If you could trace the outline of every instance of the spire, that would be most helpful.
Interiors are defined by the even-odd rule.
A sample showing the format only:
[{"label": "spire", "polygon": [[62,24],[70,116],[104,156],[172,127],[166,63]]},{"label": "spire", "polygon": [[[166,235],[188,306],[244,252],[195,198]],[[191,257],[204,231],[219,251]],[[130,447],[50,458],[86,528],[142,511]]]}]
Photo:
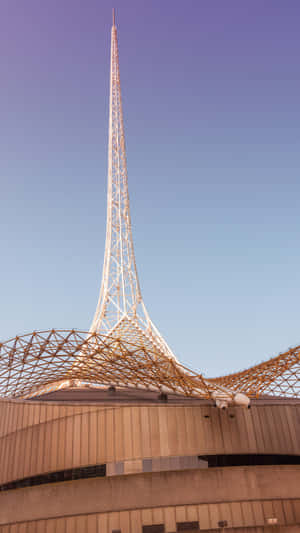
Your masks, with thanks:
[{"label": "spire", "polygon": [[91,329],[109,331],[122,316],[127,313],[134,314],[137,304],[141,299],[140,291],[135,261],[130,219],[125,143],[120,82],[118,52],[117,34],[114,11],[113,9],[113,23],[111,35],[110,93],[109,125],[108,162],[107,222],[106,233],[106,242],[103,273],[100,297],[95,317]]},{"label": "spire", "polygon": [[151,321],[143,303],[137,271],[133,243],[130,211],[123,116],[120,80],[117,34],[115,23],[115,11],[113,8],[113,24],[111,34],[110,85],[109,127],[108,160],[107,224],[106,229],[106,240],[102,281],[99,300],[90,331],[105,334],[125,335],[132,334],[132,328],[139,328],[139,334],[142,333],[152,340],[163,352],[175,359],[171,351]]},{"label": "spire", "polygon": [[113,26],[115,26],[115,8],[112,9],[112,14]]}]

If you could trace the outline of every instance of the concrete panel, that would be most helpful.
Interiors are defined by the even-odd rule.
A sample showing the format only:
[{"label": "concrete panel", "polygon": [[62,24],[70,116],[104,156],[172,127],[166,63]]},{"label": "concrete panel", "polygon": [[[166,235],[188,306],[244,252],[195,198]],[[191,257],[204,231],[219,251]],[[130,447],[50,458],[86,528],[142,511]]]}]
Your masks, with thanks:
[{"label": "concrete panel", "polygon": [[187,521],[191,522],[200,520],[199,519],[197,506],[190,505],[186,507],[186,511]]},{"label": "concrete panel", "polygon": [[152,510],[153,522],[151,523],[156,524],[160,524],[164,522],[164,516],[163,509],[159,507],[159,508],[154,509]]},{"label": "concrete panel", "polygon": [[207,508],[209,509],[210,525],[211,528],[216,529],[218,528],[218,522],[221,520],[219,506],[218,504],[212,504]]},{"label": "concrete panel", "polygon": [[164,510],[164,520],[166,532],[167,533],[176,531],[176,527],[175,508],[173,507],[165,507]]},{"label": "concrete panel", "polygon": [[133,533],[141,533],[142,528],[141,513],[142,512],[135,510],[137,511],[131,511],[130,514],[130,532]]},{"label": "concrete panel", "polygon": [[175,514],[176,522],[184,522],[187,520],[186,515],[186,506],[177,506],[175,510]]},{"label": "concrete panel", "polygon": [[120,528],[122,533],[130,533],[130,515],[128,511],[123,511],[125,512],[120,512]]},{"label": "concrete panel", "polygon": [[88,441],[89,453],[90,464],[96,464],[97,460],[97,415],[95,411],[91,411],[87,414],[89,421],[89,437]]},{"label": "concrete panel", "polygon": [[111,533],[108,529],[108,516],[107,514],[103,515],[101,514],[97,516],[98,520],[98,527],[99,533]]},{"label": "concrete panel", "polygon": [[158,408],[156,407],[150,407],[148,408],[149,412],[150,429],[151,449],[151,456],[156,457],[160,456],[161,455],[160,450],[161,449],[160,442],[159,426],[158,413]]},{"label": "concrete panel", "polygon": [[87,516],[86,527],[86,532],[89,533],[98,533],[97,526],[97,515],[89,515]]},{"label": "concrete panel", "polygon": [[141,511],[141,515],[142,525],[151,525],[153,522],[153,516],[152,509],[146,509]]},{"label": "concrete panel", "polygon": [[116,461],[120,461],[123,460],[125,455],[124,450],[124,432],[123,411],[119,409],[115,409],[115,453]]},{"label": "concrete panel", "polygon": [[106,478],[97,478],[61,483],[57,483],[4,492],[0,493],[0,523],[14,522],[16,518],[29,520],[54,516],[63,516],[67,514],[80,514],[88,512],[95,512],[116,511],[135,508],[148,508],[150,503],[155,506],[165,506],[185,504],[211,503],[215,502],[284,499],[300,499],[300,466],[296,467],[281,466],[279,467],[242,467],[195,470],[188,470],[176,472],[166,472],[125,476],[114,476]]},{"label": "concrete panel", "polygon": [[119,512],[113,512],[115,513],[110,513],[108,517],[108,528],[110,532],[114,530],[119,530],[120,528]]},{"label": "concrete panel", "polygon": [[[55,533],[65,533],[66,527],[66,522],[65,518],[60,518],[62,519],[57,519],[55,522]],[[84,528],[86,529],[82,529],[82,531],[88,531],[86,527]],[[86,520],[85,518],[85,522],[86,524]]]},{"label": "concrete panel", "polygon": [[149,411],[147,407],[143,406],[141,408],[140,406],[141,416],[141,438],[142,452],[142,456],[146,458],[151,457],[151,447],[150,432],[150,428]]},{"label": "concrete panel", "polygon": [[[133,451],[132,440],[133,436],[131,418],[131,409],[130,407],[126,408],[126,407],[120,412],[122,413],[123,425],[122,423],[123,433],[124,453],[124,457],[126,458],[130,457],[131,459],[133,456]],[[135,431],[138,431],[139,428],[135,428]]]},{"label": "concrete panel", "polygon": [[264,523],[264,518],[262,502],[257,501],[253,501],[252,503],[252,507],[254,515],[254,524],[258,526],[263,525]]},{"label": "concrete panel", "polygon": [[210,526],[210,516],[208,507],[210,507],[207,505],[199,505],[198,508],[199,524],[200,530],[204,530],[209,528]]},{"label": "concrete panel", "polygon": [[142,458],[143,455],[142,450],[142,442],[141,419],[141,411],[139,407],[133,407],[131,409],[132,413],[132,417],[133,439],[133,457],[136,458]]}]

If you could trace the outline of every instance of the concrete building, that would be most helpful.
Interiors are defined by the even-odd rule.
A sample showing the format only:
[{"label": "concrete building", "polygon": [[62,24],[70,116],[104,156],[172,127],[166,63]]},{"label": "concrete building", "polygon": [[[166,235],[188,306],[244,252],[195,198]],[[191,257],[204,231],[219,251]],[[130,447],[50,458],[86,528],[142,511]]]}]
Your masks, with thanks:
[{"label": "concrete building", "polygon": [[0,533],[118,533],[149,533],[187,531],[225,531],[255,533],[272,531],[296,533],[300,530],[300,437],[299,432],[300,400],[261,399],[253,402],[250,410],[234,407],[224,410],[218,409],[209,401],[171,396],[167,399],[158,399],[157,394],[132,391],[79,389],[55,392],[33,400],[0,400]]}]

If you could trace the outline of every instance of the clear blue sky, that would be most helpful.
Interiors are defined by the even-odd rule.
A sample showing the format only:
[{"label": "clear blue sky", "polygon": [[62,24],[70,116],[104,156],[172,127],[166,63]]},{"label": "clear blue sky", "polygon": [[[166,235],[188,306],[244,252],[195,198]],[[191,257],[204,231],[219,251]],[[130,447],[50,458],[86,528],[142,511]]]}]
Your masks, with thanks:
[{"label": "clear blue sky", "polygon": [[[116,5],[128,160],[129,185],[136,256],[143,295],[150,315],[180,360],[210,376],[244,368],[300,343],[300,216],[299,212],[300,126],[299,100],[300,88],[299,0],[234,0],[146,1],[128,0]],[[0,340],[39,329],[62,328],[88,329],[96,306],[101,278],[105,236],[110,28],[112,3],[104,0],[2,0],[0,6],[1,94],[0,98],[1,136],[1,219]]]}]

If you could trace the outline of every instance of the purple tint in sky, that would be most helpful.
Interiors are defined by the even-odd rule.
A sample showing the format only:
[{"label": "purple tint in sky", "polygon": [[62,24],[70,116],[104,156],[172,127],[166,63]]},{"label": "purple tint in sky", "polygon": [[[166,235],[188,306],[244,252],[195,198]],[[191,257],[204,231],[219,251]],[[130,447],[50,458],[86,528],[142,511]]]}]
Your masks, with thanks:
[{"label": "purple tint in sky", "polygon": [[[300,246],[299,181],[300,159],[300,40],[299,33],[300,1],[252,0],[139,1],[128,0],[116,6],[128,161],[129,184],[136,257],[144,299],[151,317],[181,361],[212,376],[251,365],[300,342]],[[105,237],[110,27],[112,3],[98,0],[2,0],[0,8],[1,91],[0,102],[1,132],[1,216],[0,340],[37,329],[64,328],[88,329],[96,306],[101,278]]]}]

